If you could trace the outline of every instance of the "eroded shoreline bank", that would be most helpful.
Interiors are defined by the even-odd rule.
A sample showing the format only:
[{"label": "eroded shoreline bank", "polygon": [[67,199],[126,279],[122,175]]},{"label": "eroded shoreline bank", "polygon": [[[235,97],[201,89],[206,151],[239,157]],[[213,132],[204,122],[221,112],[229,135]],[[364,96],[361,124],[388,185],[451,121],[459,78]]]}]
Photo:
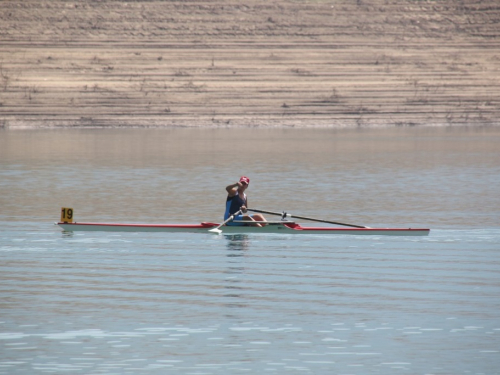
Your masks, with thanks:
[{"label": "eroded shoreline bank", "polygon": [[14,0],[2,5],[0,17],[5,27],[0,36],[0,128],[111,127],[201,127],[324,128],[402,126],[479,126],[500,124],[500,31],[497,26],[500,19],[500,9],[494,1],[471,1],[461,5],[449,0],[440,3],[407,1],[335,2],[320,1],[310,4],[291,1],[265,2],[212,1],[208,2],[116,1],[84,2]]}]

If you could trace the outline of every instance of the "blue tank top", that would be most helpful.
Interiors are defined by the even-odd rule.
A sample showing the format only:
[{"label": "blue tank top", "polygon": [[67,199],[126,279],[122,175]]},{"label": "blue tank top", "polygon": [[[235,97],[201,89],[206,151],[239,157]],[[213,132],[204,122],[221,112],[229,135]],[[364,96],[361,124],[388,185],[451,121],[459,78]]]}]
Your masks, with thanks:
[{"label": "blue tank top", "polygon": [[246,196],[243,197],[245,198],[241,198],[237,192],[236,195],[232,197],[228,196],[226,202],[226,208],[224,216],[224,220],[228,220],[229,216],[235,213],[240,210],[241,206],[246,205]]}]

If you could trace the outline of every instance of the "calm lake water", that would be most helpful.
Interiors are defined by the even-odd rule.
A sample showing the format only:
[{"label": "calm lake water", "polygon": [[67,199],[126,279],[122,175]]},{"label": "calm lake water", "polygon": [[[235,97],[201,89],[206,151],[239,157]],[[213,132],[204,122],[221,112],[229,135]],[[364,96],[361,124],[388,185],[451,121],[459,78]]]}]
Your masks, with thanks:
[{"label": "calm lake water", "polygon": [[[428,128],[364,130],[243,130],[155,129],[0,131],[0,374],[240,374],[500,374],[500,128],[462,129]],[[243,175],[250,176],[249,203],[255,208],[372,226],[432,228],[429,237],[243,235],[63,232],[52,223],[58,220],[60,207],[73,207],[78,221],[172,223],[220,221],[224,212],[225,187]]]}]

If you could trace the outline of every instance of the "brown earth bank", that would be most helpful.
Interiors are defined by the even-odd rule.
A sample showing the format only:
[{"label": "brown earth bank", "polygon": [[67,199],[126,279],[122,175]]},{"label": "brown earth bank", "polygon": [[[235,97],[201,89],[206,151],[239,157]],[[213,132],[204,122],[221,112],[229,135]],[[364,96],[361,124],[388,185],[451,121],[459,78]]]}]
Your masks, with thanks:
[{"label": "brown earth bank", "polygon": [[121,1],[3,0],[0,4],[0,128],[36,127],[103,127],[142,126],[231,127],[246,126],[327,127],[399,125],[500,125],[500,3],[496,0],[395,1],[391,0],[269,1],[252,0],[162,1]]}]

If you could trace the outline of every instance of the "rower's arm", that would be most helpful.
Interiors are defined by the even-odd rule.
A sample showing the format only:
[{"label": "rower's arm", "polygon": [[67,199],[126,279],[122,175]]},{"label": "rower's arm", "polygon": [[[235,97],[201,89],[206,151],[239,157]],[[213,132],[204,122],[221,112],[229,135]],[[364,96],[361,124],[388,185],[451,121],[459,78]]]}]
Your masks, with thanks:
[{"label": "rower's arm", "polygon": [[229,196],[231,197],[235,196],[237,191],[240,184],[238,181],[237,183],[229,185],[226,187],[226,191],[227,191]]}]

